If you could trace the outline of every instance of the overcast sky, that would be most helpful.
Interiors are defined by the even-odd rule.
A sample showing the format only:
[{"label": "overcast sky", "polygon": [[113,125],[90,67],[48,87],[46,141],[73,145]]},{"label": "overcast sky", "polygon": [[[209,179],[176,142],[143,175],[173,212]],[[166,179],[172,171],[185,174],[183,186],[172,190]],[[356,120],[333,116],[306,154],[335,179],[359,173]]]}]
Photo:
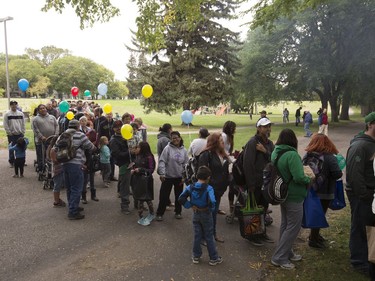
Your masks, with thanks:
[{"label": "overcast sky", "polygon": [[[44,12],[40,12],[46,0],[0,0],[0,18],[10,16],[15,19],[7,22],[7,32],[8,54],[17,55],[24,54],[26,48],[41,49],[42,47],[52,45],[61,48],[70,50],[72,55],[84,57],[88,58],[106,67],[115,73],[115,79],[124,80],[127,75],[127,70],[126,65],[130,55],[124,45],[130,43],[131,38],[131,34],[130,30],[136,30],[135,19],[137,15],[137,6],[130,0],[111,0],[112,4],[120,9],[121,16],[112,19],[107,23],[96,23],[92,28],[80,29],[79,20],[71,8],[65,9],[61,15],[54,11]],[[0,53],[5,53],[4,32],[4,24],[0,22]],[[245,26],[241,28],[238,26],[246,21],[242,19],[231,25],[233,30],[238,31],[246,30]]]}]

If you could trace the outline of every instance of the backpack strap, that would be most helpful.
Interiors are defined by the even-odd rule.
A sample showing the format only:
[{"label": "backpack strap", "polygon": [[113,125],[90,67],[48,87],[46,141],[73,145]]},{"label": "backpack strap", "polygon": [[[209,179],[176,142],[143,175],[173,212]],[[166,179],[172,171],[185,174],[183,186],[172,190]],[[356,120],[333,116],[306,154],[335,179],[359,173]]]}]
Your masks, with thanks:
[{"label": "backpack strap", "polygon": [[[283,149],[285,150],[281,150],[277,155],[274,162],[274,166],[278,169],[277,165],[278,161],[284,153],[288,152],[289,151],[291,150],[287,150]],[[290,179],[285,183],[289,184],[291,182],[292,178]],[[281,177],[281,172],[280,175]]]}]

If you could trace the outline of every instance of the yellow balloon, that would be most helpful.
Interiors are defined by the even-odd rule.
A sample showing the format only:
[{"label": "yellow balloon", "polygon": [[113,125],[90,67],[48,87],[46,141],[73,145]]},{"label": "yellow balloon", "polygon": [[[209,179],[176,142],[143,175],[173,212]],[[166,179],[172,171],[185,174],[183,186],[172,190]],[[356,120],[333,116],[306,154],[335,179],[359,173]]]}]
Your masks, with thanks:
[{"label": "yellow balloon", "polygon": [[66,117],[68,120],[72,120],[74,117],[74,113],[70,111],[68,113],[67,111]]},{"label": "yellow balloon", "polygon": [[133,130],[132,126],[128,124],[124,124],[121,128],[121,134],[124,139],[128,140],[132,138],[133,136]]},{"label": "yellow balloon", "polygon": [[147,98],[151,97],[153,93],[153,89],[151,85],[147,84],[143,86],[142,89],[142,95],[146,98]]},{"label": "yellow balloon", "polygon": [[112,112],[112,106],[111,105],[107,103],[107,105],[106,103],[103,107],[103,112],[106,114],[108,114]]}]

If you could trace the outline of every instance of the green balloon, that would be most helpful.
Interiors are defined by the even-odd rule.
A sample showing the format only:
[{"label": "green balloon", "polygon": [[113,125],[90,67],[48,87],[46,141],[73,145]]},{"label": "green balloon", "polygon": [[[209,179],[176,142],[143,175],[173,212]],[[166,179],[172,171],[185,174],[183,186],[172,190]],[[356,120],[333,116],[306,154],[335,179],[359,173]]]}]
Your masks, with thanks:
[{"label": "green balloon", "polygon": [[85,90],[84,95],[84,96],[89,97],[87,96],[91,96],[91,92],[89,90]]},{"label": "green balloon", "polygon": [[68,111],[70,107],[69,103],[66,101],[61,101],[59,105],[60,112],[64,113],[68,112]]},{"label": "green balloon", "polygon": [[341,170],[343,170],[344,169],[346,165],[346,161],[344,157],[340,154],[338,154],[337,153],[336,158],[338,162],[338,164]]}]

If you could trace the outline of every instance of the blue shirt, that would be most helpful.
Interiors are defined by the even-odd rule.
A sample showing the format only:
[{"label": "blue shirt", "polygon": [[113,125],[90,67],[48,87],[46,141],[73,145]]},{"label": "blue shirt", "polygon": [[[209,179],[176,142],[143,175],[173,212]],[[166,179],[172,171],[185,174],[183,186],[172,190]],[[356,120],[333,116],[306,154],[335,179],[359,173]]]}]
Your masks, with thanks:
[{"label": "blue shirt", "polygon": [[[201,194],[203,193],[199,190],[205,187],[202,187],[203,183],[197,182],[195,184],[187,186],[185,189],[181,194],[179,198],[179,202],[187,209],[193,207],[191,206],[195,206],[200,209],[209,207],[208,208],[212,211],[216,210],[215,209],[216,200],[215,198],[214,191],[212,186],[208,185],[207,186],[206,194]],[[188,197],[190,197],[190,200],[187,200]],[[208,195],[208,199],[207,201],[207,197]]]},{"label": "blue shirt", "polygon": [[25,142],[25,149],[23,149],[16,144],[12,146],[13,145],[9,144],[9,151],[14,151],[15,153],[15,157],[16,159],[21,158],[25,158],[26,156],[26,149],[29,142],[27,138],[24,138]]}]

